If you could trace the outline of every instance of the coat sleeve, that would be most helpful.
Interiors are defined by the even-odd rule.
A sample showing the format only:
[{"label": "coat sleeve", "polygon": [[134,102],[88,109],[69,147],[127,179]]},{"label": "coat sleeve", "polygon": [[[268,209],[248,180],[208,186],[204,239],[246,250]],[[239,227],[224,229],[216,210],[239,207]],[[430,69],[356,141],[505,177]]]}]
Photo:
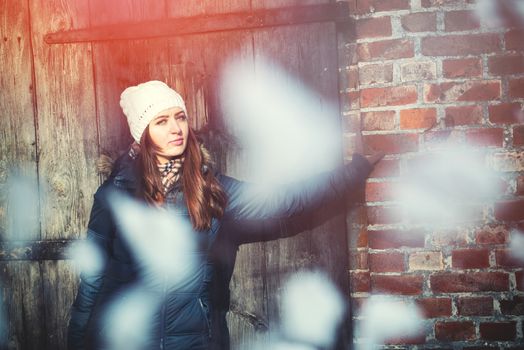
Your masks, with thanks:
[{"label": "coat sleeve", "polygon": [[226,220],[222,222],[221,228],[230,240],[237,245],[258,242],[264,242],[293,236],[301,232],[312,229],[313,225],[311,213],[305,212],[290,218],[275,218],[252,220]]},{"label": "coat sleeve", "polygon": [[89,221],[86,240],[99,250],[102,262],[96,271],[81,271],[80,278],[80,282],[76,297],[71,309],[71,316],[68,328],[67,337],[68,349],[85,349],[86,331],[88,323],[100,289],[102,285],[104,272],[108,261],[112,245],[111,244],[114,233],[115,226],[105,196],[106,191],[105,186],[101,186],[95,194]]},{"label": "coat sleeve", "polygon": [[325,173],[314,176],[306,180],[286,185],[270,186],[262,186],[240,181],[223,175],[219,177],[228,195],[228,203],[224,215],[224,220],[252,220],[286,218],[319,208],[329,200],[342,199],[347,195],[362,188],[373,166],[362,155],[354,154],[352,162]]}]

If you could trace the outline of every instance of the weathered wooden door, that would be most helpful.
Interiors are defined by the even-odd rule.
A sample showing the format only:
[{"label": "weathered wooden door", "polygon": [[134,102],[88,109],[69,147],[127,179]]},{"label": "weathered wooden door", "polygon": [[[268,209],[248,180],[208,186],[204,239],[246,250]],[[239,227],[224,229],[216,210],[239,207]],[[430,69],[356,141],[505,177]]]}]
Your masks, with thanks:
[{"label": "weathered wooden door", "polygon": [[[0,219],[2,288],[6,326],[0,329],[6,336],[8,349],[63,349],[70,306],[77,288],[77,272],[65,252],[65,245],[83,237],[93,194],[101,180],[96,173],[95,162],[101,152],[117,154],[126,148],[131,140],[118,103],[120,92],[129,85],[152,79],[167,81],[185,97],[193,127],[200,129],[205,126],[212,150],[222,171],[243,179],[251,178],[242,151],[231,140],[222,111],[218,81],[225,63],[237,56],[256,66],[262,56],[268,57],[321,96],[323,103],[338,101],[337,30],[333,8],[329,1],[261,0],[210,1],[168,0],[159,1],[129,0],[108,1],[102,0],[2,0],[1,53],[5,60],[0,69],[1,152],[0,159],[2,207]],[[289,274],[299,269],[316,267],[327,271],[343,292],[347,292],[347,244],[343,203],[324,209],[315,216],[316,228],[292,238],[241,246],[231,286],[232,306],[228,319],[233,345],[248,348],[256,341],[268,338],[267,330],[276,326],[278,319],[278,292]],[[78,34],[44,41],[45,34],[114,24],[147,21],[142,33],[151,29],[151,22],[177,17],[192,17],[184,22],[192,25],[173,33],[134,34],[124,39],[106,41],[108,32],[92,33],[80,40]],[[20,210],[12,184],[19,174],[27,175],[26,182],[33,186],[36,200]],[[284,8],[291,15],[279,21],[278,12],[258,22],[260,11]],[[297,5],[327,5],[316,7],[330,13],[296,12]],[[334,113],[326,123],[339,124],[340,114]],[[208,28],[203,30],[193,23],[205,23]],[[342,162],[342,141],[339,156]]]}]

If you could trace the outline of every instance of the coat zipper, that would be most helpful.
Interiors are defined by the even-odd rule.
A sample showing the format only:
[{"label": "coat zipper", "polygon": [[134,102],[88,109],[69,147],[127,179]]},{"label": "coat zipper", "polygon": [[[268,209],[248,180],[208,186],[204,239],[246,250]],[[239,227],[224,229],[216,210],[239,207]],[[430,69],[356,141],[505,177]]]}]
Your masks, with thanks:
[{"label": "coat zipper", "polygon": [[208,330],[208,337],[211,338],[211,326],[210,321],[208,317],[208,309],[207,311],[200,297],[199,299],[198,299],[205,318]]},{"label": "coat zipper", "polygon": [[163,286],[162,291],[163,289],[162,298],[161,318],[160,329],[160,350],[164,350],[165,324],[165,316],[166,310],[165,312],[166,304],[166,278],[164,274],[163,279]]}]

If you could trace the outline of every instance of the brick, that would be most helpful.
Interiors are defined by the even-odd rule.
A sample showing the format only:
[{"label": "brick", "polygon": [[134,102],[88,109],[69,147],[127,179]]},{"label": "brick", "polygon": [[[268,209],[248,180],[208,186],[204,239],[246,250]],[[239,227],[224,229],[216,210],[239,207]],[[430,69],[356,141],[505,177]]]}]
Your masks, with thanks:
[{"label": "brick", "polygon": [[474,129],[466,131],[466,140],[470,145],[481,147],[485,146],[502,147],[503,143],[503,129],[499,128],[485,128],[483,129]]},{"label": "brick", "polygon": [[518,125],[513,127],[513,146],[517,147],[522,146],[524,145],[524,125]]},{"label": "brick", "polygon": [[400,111],[400,129],[427,129],[432,127],[436,124],[436,120],[437,116],[436,109],[432,108],[420,108],[416,109],[409,109]]},{"label": "brick", "polygon": [[359,77],[361,85],[367,85],[379,83],[388,83],[393,81],[393,63],[387,64],[371,64],[363,65],[359,67]]},{"label": "brick", "polygon": [[493,305],[493,297],[460,297],[457,301],[457,307],[458,315],[463,316],[489,316],[493,315],[494,308]]},{"label": "brick", "polygon": [[432,291],[436,293],[449,293],[472,292],[480,292],[493,291],[500,292],[509,290],[509,277],[507,273],[501,272],[468,272],[466,273],[437,273],[430,276],[430,282]]},{"label": "brick", "polygon": [[452,267],[458,269],[466,269],[485,268],[489,267],[489,251],[486,249],[461,249],[457,250],[452,250]]},{"label": "brick", "polygon": [[442,270],[444,266],[443,263],[442,252],[416,252],[409,255],[409,271],[426,270]]},{"label": "brick", "polygon": [[482,107],[478,105],[473,106],[467,106],[453,107],[449,107],[445,109],[445,127],[451,127],[465,125],[469,125],[480,124],[482,121]]},{"label": "brick", "polygon": [[484,340],[499,341],[506,341],[515,340],[516,336],[516,321],[510,321],[508,322],[481,322],[479,326],[480,338]]},{"label": "brick", "polygon": [[502,314],[505,315],[511,315],[520,316],[524,315],[524,296],[513,296],[512,299],[506,300],[500,300],[500,309]]},{"label": "brick", "polygon": [[457,0],[421,0],[421,3],[422,7],[426,8],[435,7],[439,7],[456,6],[458,2]]},{"label": "brick", "polygon": [[371,112],[362,112],[362,129],[366,131],[387,130],[391,130],[395,129],[395,111],[375,111]]},{"label": "brick", "polygon": [[518,199],[516,200],[512,200],[496,202],[494,209],[495,219],[502,221],[517,221],[524,220],[524,199]]},{"label": "brick", "polygon": [[414,152],[418,151],[418,134],[393,134],[391,135],[363,135],[364,143],[364,150],[366,154],[370,154],[381,151],[387,154],[397,154],[409,152]]},{"label": "brick", "polygon": [[342,91],[351,90],[355,90],[359,88],[358,67],[356,66],[352,66],[347,69],[342,71],[340,75],[340,90]]},{"label": "brick", "polygon": [[446,32],[461,31],[476,29],[480,27],[479,21],[476,15],[473,11],[452,11],[448,12],[445,12],[444,23]]},{"label": "brick", "polygon": [[432,235],[432,244],[436,247],[440,247],[440,248],[452,246],[455,247],[462,247],[468,245],[467,238],[467,233],[463,231],[451,230],[452,231],[437,232]]},{"label": "brick", "polygon": [[524,36],[524,29],[515,29],[507,32],[504,37],[506,50],[518,50],[516,51],[524,50],[524,42],[522,39]]},{"label": "brick", "polygon": [[[353,246],[360,247],[366,247],[366,249],[368,245],[367,238],[367,226],[365,229],[364,227],[360,229],[357,235],[355,244],[351,245]],[[359,208],[359,209],[364,211],[364,213],[365,213],[365,208]],[[367,214],[364,214],[366,216],[366,222],[367,220]]]},{"label": "brick", "polygon": [[377,293],[382,293],[400,295],[417,295],[422,293],[423,283],[423,276],[419,275],[403,275],[399,276],[383,275],[372,275],[371,280],[372,292]]},{"label": "brick", "polygon": [[418,231],[387,230],[378,230],[376,231],[368,231],[369,244],[369,248],[374,249],[382,249],[411,248],[423,248],[425,244],[425,239],[424,234]]},{"label": "brick", "polygon": [[368,18],[360,19],[356,21],[356,36],[360,39],[365,38],[386,37],[391,36],[392,32],[391,20],[390,17],[380,17],[376,18]]},{"label": "brick", "polygon": [[360,100],[360,92],[358,91],[350,91],[342,94],[341,94],[343,106],[343,110],[346,111],[358,111],[360,108],[359,104]]},{"label": "brick", "polygon": [[438,232],[432,235],[432,245],[436,247],[447,247],[451,246],[456,247],[462,247],[467,245],[467,234],[462,231],[453,231],[449,232]]},{"label": "brick", "polygon": [[370,178],[393,177],[396,177],[400,175],[400,165],[399,160],[395,159],[383,159],[378,163],[376,164],[373,170],[370,175]]},{"label": "brick", "polygon": [[510,75],[515,74],[524,73],[524,56],[521,54],[517,55],[513,55],[495,56],[489,57],[488,61],[488,65],[489,73],[493,75]]},{"label": "brick", "polygon": [[349,133],[361,132],[359,131],[361,130],[360,123],[361,125],[360,120],[361,116],[360,113],[356,112],[351,112],[343,117],[343,128],[344,132]]},{"label": "brick", "polygon": [[352,42],[348,42],[342,45],[339,45],[338,52],[338,61],[341,62],[345,62],[345,64],[349,66],[354,65],[356,65],[358,62],[357,48],[357,44]]},{"label": "brick", "polygon": [[425,298],[416,300],[417,305],[420,307],[425,318],[448,317],[452,315],[452,303],[450,298]]},{"label": "brick", "polygon": [[503,225],[487,225],[476,231],[475,236],[475,240],[477,244],[484,245],[491,245],[504,244],[508,243],[509,239],[509,231],[507,227]]},{"label": "brick", "polygon": [[[413,224],[434,224],[439,225],[445,222],[448,224],[453,223],[457,224],[459,223],[474,222],[484,220],[483,211],[483,206],[479,204],[474,204],[460,205],[450,200],[449,200],[443,204],[453,210],[446,213],[432,211],[427,208],[413,206],[411,212],[405,215]],[[453,214],[455,213],[461,213],[459,214]]]},{"label": "brick", "polygon": [[405,63],[401,65],[401,81],[405,82],[414,81],[428,80],[432,80],[436,78],[436,66],[434,62],[429,61],[425,62],[411,62]]},{"label": "brick", "polygon": [[440,341],[452,341],[471,340],[475,340],[475,326],[473,322],[469,321],[462,322],[435,322],[435,338]]},{"label": "brick", "polygon": [[390,0],[386,1],[380,0],[349,0],[349,6],[352,14],[360,15],[365,14],[387,11],[405,10],[410,9],[410,0]]},{"label": "brick", "polygon": [[467,58],[463,59],[451,59],[443,60],[442,64],[443,72],[444,77],[453,79],[454,78],[467,78],[480,77],[482,74],[482,63],[480,59],[476,58]]},{"label": "brick", "polygon": [[426,340],[426,335],[425,335],[423,330],[419,330],[418,335],[410,336],[398,336],[393,338],[389,338],[384,341],[385,346],[386,345],[405,345],[424,344]]},{"label": "brick", "polygon": [[510,189],[510,184],[507,179],[501,178],[493,178],[492,181],[493,190],[496,191],[493,193],[504,194],[508,194],[508,190]]},{"label": "brick", "polygon": [[377,202],[390,201],[395,199],[395,183],[387,182],[368,182],[365,187],[366,201],[369,202]]},{"label": "brick", "polygon": [[459,135],[462,135],[462,131],[452,130],[439,130],[437,131],[425,131],[423,134],[424,144],[427,149],[448,148],[452,145],[459,143],[463,143]]},{"label": "brick", "polygon": [[428,31],[432,32],[436,31],[436,13],[412,13],[401,17],[401,22],[403,29],[409,32],[423,32]]},{"label": "brick", "polygon": [[516,195],[524,195],[524,176],[519,176],[517,179]]},{"label": "brick", "polygon": [[516,289],[520,291],[524,291],[524,271],[522,270],[520,271],[515,272],[516,280]]},{"label": "brick", "polygon": [[504,171],[508,172],[517,171],[524,171],[524,152],[501,152],[493,154],[491,160],[492,166],[495,171]]},{"label": "brick", "polygon": [[[520,267],[524,267],[524,261],[515,257],[515,255],[508,249],[499,249],[495,250],[495,255],[496,265],[500,267],[516,268]],[[524,207],[522,207],[523,212],[524,211]]]},{"label": "brick", "polygon": [[384,106],[391,106],[411,104],[417,102],[417,95],[418,97],[416,86],[412,85],[405,86],[398,86],[379,88],[374,88],[362,89],[360,92],[360,104],[362,108]]},{"label": "brick", "polygon": [[371,253],[369,256],[369,260],[370,262],[369,267],[371,272],[405,272],[404,253]]},{"label": "brick", "polygon": [[449,82],[438,84],[425,84],[424,89],[424,96],[425,102],[434,102],[438,103],[443,102],[472,101],[490,101],[500,98],[501,90],[501,86],[500,81],[468,81],[461,83]]},{"label": "brick", "polygon": [[500,42],[497,34],[488,33],[488,34],[449,35],[434,37],[427,37],[422,39],[421,42],[422,54],[426,56],[455,56],[476,55],[486,53],[500,52]]},{"label": "brick", "polygon": [[523,98],[524,96],[524,78],[520,78],[518,79],[514,79],[509,81],[509,96],[512,98]]},{"label": "brick", "polygon": [[409,58],[414,57],[414,44],[412,40],[408,39],[394,39],[390,40],[385,40],[368,43],[363,43],[359,44],[357,49],[358,55],[360,61],[366,61],[383,60],[405,58]]},{"label": "brick", "polygon": [[402,220],[402,212],[400,207],[396,206],[367,206],[367,210],[368,224],[372,225],[400,223]]},{"label": "brick", "polygon": [[494,123],[509,124],[515,124],[524,121],[524,120],[521,120],[521,103],[500,103],[502,104],[492,105],[488,106],[489,114],[489,118],[490,122]]},{"label": "brick", "polygon": [[349,265],[352,270],[357,270],[368,269],[368,252],[366,249],[365,251],[359,250],[352,248],[354,249],[350,249],[349,256],[350,261],[350,265]]},{"label": "brick", "polygon": [[370,273],[368,272],[356,272],[352,271],[351,273],[350,271],[350,289],[352,293],[363,292],[370,292],[371,290]]}]

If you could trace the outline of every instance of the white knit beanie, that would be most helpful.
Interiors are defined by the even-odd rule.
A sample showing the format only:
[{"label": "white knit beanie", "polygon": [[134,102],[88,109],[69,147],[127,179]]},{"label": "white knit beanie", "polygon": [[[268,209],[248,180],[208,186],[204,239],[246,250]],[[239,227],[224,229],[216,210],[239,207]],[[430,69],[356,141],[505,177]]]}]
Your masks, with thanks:
[{"label": "white knit beanie", "polygon": [[120,99],[120,105],[127,119],[130,131],[132,136],[137,143],[140,143],[140,139],[145,129],[157,114],[167,109],[174,107],[180,107],[187,116],[186,106],[182,98],[178,93],[163,82],[154,80],[126,88],[122,93]]}]

